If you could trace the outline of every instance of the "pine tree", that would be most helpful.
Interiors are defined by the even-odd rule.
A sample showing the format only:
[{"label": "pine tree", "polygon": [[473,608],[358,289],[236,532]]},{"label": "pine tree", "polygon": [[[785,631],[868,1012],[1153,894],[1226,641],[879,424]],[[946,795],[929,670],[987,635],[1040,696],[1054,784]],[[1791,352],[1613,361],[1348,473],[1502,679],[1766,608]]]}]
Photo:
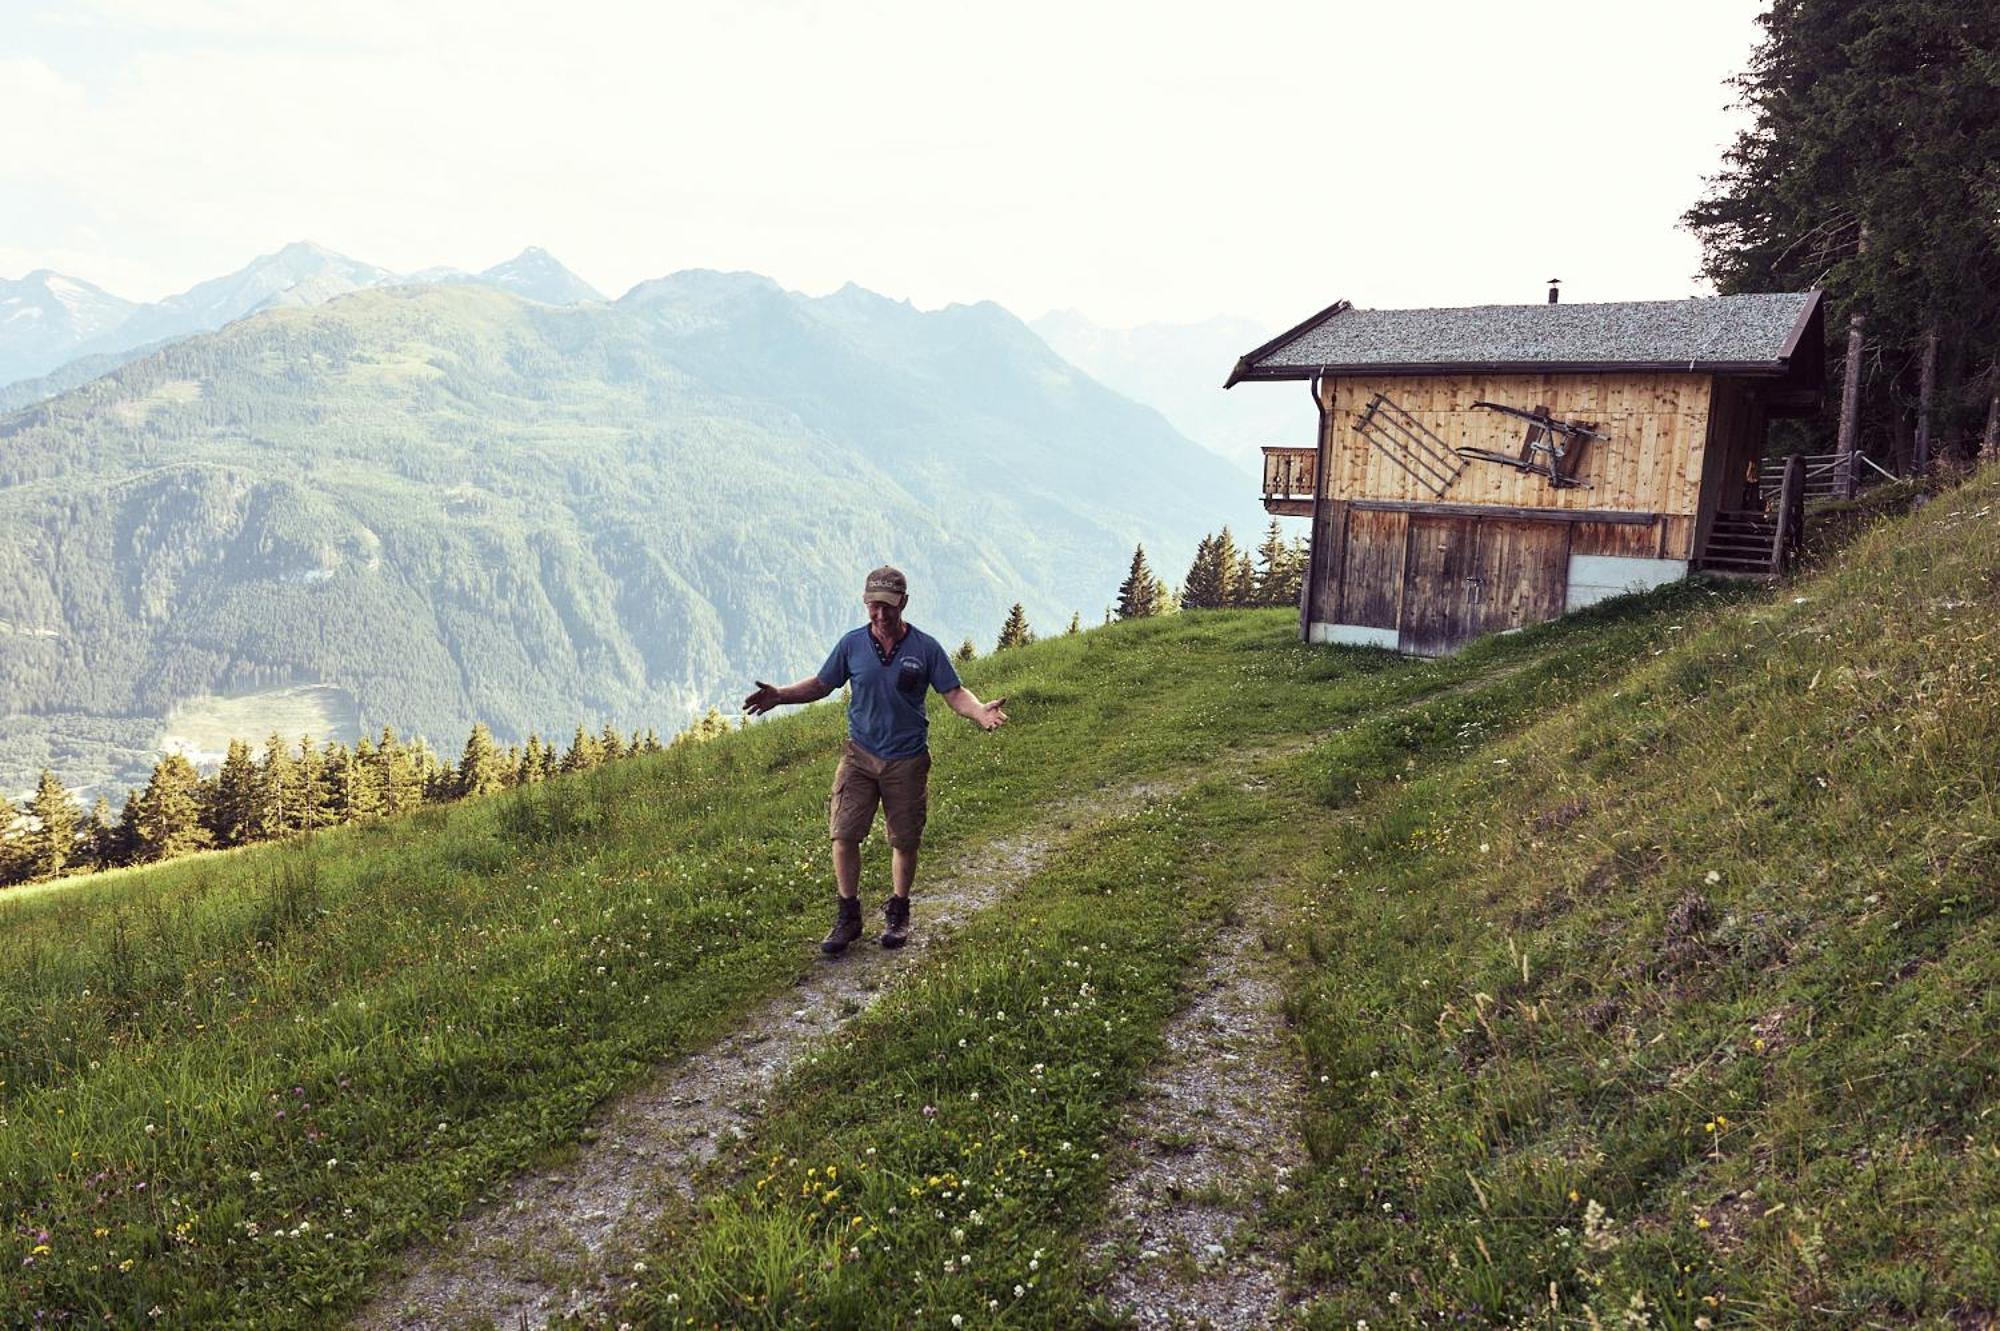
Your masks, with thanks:
[{"label": "pine tree", "polygon": [[228,743],[225,757],[211,786],[204,817],[213,845],[238,846],[255,839],[258,817],[259,771],[250,746],[242,740],[232,738]]},{"label": "pine tree", "polygon": [[1255,566],[1248,552],[1239,551],[1231,571],[1225,604],[1234,608],[1247,608],[1257,604],[1257,583]]},{"label": "pine tree", "polygon": [[626,745],[624,739],[615,727],[607,723],[603,729],[600,739],[600,746],[603,762],[610,762],[622,759],[626,754]]},{"label": "pine tree", "polygon": [[1127,577],[1119,587],[1116,609],[1117,619],[1124,620],[1152,617],[1162,612],[1166,598],[1165,586],[1148,565],[1142,543],[1136,547]]},{"label": "pine tree", "polygon": [[67,790],[49,769],[44,768],[27,810],[37,824],[25,837],[27,873],[33,879],[55,878],[65,872],[78,858],[76,835],[80,811]]},{"label": "pine tree", "polygon": [[1080,612],[1073,611],[1072,618],[1065,632],[1065,636],[1075,636],[1081,633]]},{"label": "pine tree", "polygon": [[953,654],[954,661],[960,664],[972,661],[976,656],[976,647],[972,638],[967,636]]},{"label": "pine tree", "polygon": [[643,752],[650,754],[656,754],[662,752],[664,748],[655,729],[649,726],[645,733],[643,744]]},{"label": "pine tree", "polygon": [[316,831],[335,823],[333,805],[333,789],[326,755],[312,743],[309,735],[301,734],[298,756],[294,763],[296,824],[300,831]]},{"label": "pine tree", "polygon": [[999,635],[995,651],[1026,645],[1036,640],[1028,624],[1022,603],[1016,602],[1012,607]]},{"label": "pine tree", "polygon": [[1205,537],[1198,547],[1181,592],[1180,603],[1182,609],[1219,609],[1228,605],[1232,578],[1237,566],[1237,551],[1229,529],[1226,525],[1218,535]]},{"label": "pine tree", "polygon": [[201,823],[197,791],[201,780],[186,756],[177,752],[165,755],[155,766],[148,783],[138,798],[136,829],[140,859],[149,862],[165,859],[197,849],[208,843],[208,831]]},{"label": "pine tree", "polygon": [[415,757],[409,747],[402,743],[393,728],[384,727],[375,754],[377,774],[376,785],[381,792],[383,812],[391,816],[407,812],[422,804],[424,796],[424,779]]},{"label": "pine tree", "polygon": [[96,799],[82,829],[79,847],[93,869],[104,869],[122,862],[118,841],[117,826],[107,798],[100,794]]},{"label": "pine tree", "polygon": [[359,738],[352,753],[348,756],[338,779],[345,818],[349,821],[361,821],[380,816],[385,811],[379,761],[374,744],[365,734]]},{"label": "pine tree", "polygon": [[1278,519],[1273,517],[1257,552],[1258,565],[1256,571],[1254,601],[1257,605],[1271,607],[1297,604],[1301,570],[1296,561],[1293,548],[1284,541]]},{"label": "pine tree", "polygon": [[283,837],[298,826],[295,804],[296,778],[293,772],[294,765],[280,736],[275,731],[267,737],[257,774],[252,840],[267,840]]},{"label": "pine tree", "polygon": [[458,797],[470,797],[494,793],[505,787],[501,755],[488,727],[482,722],[476,722],[471,729],[456,774],[456,793]]},{"label": "pine tree", "polygon": [[530,731],[522,757],[520,781],[522,785],[537,783],[543,779],[542,762],[542,742],[537,732]]},{"label": "pine tree", "polygon": [[577,727],[569,750],[562,759],[561,770],[566,773],[591,769],[599,765],[602,760],[601,742],[580,723]]}]

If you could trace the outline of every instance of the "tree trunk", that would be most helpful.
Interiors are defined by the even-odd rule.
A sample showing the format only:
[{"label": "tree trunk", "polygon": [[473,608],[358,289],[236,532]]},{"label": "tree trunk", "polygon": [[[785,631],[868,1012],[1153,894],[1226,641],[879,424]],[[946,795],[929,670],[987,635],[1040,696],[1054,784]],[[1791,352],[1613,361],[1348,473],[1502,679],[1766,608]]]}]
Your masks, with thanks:
[{"label": "tree trunk", "polygon": [[[1865,341],[1863,331],[1864,317],[1858,308],[1850,314],[1836,452],[1839,458],[1839,480],[1841,497],[1851,499],[1855,491],[1855,453],[1858,429],[1859,392]],[[1868,240],[1865,222],[1857,240],[1857,253],[1865,254]]]},{"label": "tree trunk", "polygon": [[1931,463],[1931,432],[1939,338],[1938,330],[1934,324],[1926,330],[1923,343],[1917,409],[1912,452],[1912,465],[1915,472],[1920,474],[1928,471]]},{"label": "tree trunk", "polygon": [[1981,462],[1991,461],[1995,455],[1996,448],[2000,448],[2000,361],[1989,364],[1988,378],[1989,382],[1989,407],[1981,441]]}]

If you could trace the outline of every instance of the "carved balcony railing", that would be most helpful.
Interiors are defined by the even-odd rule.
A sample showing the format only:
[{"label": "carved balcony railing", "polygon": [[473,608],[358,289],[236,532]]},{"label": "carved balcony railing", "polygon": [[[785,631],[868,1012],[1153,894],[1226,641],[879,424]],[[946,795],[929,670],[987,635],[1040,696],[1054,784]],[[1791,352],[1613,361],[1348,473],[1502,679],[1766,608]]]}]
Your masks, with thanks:
[{"label": "carved balcony railing", "polygon": [[1313,448],[1265,446],[1263,450],[1263,501],[1267,512],[1280,515],[1310,516],[1316,484],[1317,451]]}]

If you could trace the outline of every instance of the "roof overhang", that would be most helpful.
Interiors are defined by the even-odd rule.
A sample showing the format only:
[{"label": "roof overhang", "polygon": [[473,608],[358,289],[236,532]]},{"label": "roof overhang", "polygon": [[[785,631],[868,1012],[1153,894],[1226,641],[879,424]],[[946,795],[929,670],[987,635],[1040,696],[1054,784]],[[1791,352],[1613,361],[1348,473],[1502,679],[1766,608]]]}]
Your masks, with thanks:
[{"label": "roof overhang", "polygon": [[1571,362],[1479,362],[1465,361],[1422,363],[1348,363],[1307,366],[1251,367],[1240,360],[1226,387],[1245,381],[1307,380],[1316,377],[1410,376],[1444,374],[1564,374],[1612,372],[1721,374],[1751,377],[1783,377],[1790,369],[1785,361]]}]

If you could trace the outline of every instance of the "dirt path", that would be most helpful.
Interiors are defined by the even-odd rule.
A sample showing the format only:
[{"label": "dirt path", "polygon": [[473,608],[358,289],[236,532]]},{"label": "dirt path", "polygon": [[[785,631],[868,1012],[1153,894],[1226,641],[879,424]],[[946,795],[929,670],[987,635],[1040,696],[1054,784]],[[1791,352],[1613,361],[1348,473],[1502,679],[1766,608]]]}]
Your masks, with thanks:
[{"label": "dirt path", "polygon": [[985,842],[948,874],[918,886],[911,945],[898,954],[875,947],[872,932],[839,959],[819,965],[787,991],[746,1015],[736,1031],[705,1050],[671,1062],[602,1109],[575,1154],[556,1165],[518,1175],[494,1189],[495,1200],[454,1227],[444,1242],[414,1250],[401,1275],[383,1285],[354,1321],[359,1328],[537,1327],[605,1301],[627,1274],[650,1220],[690,1199],[693,1174],[754,1128],[769,1094],[801,1057],[872,1004],[899,975],[978,913],[1031,878],[1059,846],[1170,792],[1164,785],[1137,783],[1056,806],[1029,832]]},{"label": "dirt path", "polygon": [[1199,1327],[1222,1331],[1278,1325],[1288,1307],[1281,1287],[1282,1255],[1266,1251],[1245,1221],[1268,1191],[1285,1189],[1290,1171],[1305,1160],[1297,1128],[1302,1076],[1279,1012],[1282,972],[1273,955],[1279,912],[1266,891],[1252,886],[1240,905],[1238,919],[1219,930],[1193,1000],[1164,1030],[1166,1050],[1122,1129],[1127,1168],[1113,1184],[1107,1209],[1113,1220],[1090,1244],[1093,1256],[1110,1267],[1100,1291],[1110,1308],[1140,1328]]}]

